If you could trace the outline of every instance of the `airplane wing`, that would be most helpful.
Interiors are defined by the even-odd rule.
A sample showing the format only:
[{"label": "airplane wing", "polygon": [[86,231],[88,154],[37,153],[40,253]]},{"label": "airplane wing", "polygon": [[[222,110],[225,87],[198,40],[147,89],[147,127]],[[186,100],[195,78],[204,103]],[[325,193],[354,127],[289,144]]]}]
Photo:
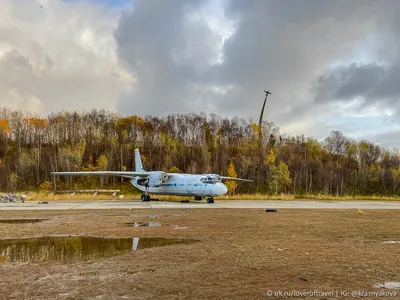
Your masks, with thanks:
[{"label": "airplane wing", "polygon": [[119,171],[84,171],[80,172],[51,172],[52,175],[73,176],[100,176],[104,175],[111,176],[116,176],[120,177],[129,178],[139,177],[146,178],[149,174],[146,172],[139,172]]},{"label": "airplane wing", "polygon": [[253,182],[253,180],[239,178],[229,177],[224,176],[220,176],[220,179],[223,180],[229,180],[242,181],[249,182]]}]

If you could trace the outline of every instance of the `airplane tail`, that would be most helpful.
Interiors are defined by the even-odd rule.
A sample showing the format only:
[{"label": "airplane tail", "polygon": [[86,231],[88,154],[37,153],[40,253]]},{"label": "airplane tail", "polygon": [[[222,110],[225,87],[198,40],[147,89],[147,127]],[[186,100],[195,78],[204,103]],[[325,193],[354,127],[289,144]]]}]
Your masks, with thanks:
[{"label": "airplane tail", "polygon": [[145,172],[145,170],[143,168],[141,159],[139,149],[136,148],[135,151],[135,172]]}]

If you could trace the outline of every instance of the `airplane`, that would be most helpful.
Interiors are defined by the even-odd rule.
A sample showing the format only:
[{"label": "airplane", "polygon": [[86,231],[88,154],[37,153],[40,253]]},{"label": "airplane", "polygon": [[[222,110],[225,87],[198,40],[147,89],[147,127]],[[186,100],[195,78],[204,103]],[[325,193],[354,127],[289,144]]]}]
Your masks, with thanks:
[{"label": "airplane", "polygon": [[223,176],[216,174],[197,174],[175,173],[169,173],[161,171],[152,171],[148,172],[143,169],[139,149],[135,148],[135,171],[94,171],[72,172],[51,172],[52,175],[79,176],[100,176],[104,175],[121,177],[129,179],[132,185],[144,193],[140,196],[142,201],[150,201],[152,200],[149,194],[160,195],[194,196],[194,201],[201,201],[204,197],[207,198],[207,203],[214,203],[214,197],[223,195],[227,193],[228,189],[222,182],[224,180],[231,180],[248,182],[252,182],[252,180],[230,177]]}]

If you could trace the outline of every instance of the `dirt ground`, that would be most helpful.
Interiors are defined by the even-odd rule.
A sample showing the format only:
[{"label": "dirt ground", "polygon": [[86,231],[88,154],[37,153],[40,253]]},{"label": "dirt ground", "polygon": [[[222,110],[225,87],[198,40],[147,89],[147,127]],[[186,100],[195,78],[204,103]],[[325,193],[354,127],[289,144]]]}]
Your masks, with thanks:
[{"label": "dirt ground", "polygon": [[[38,263],[0,263],[0,299],[282,299],[285,297],[269,297],[266,292],[301,291],[384,291],[397,292],[397,296],[384,298],[391,299],[400,299],[400,290],[375,289],[374,284],[400,281],[400,244],[381,244],[385,241],[400,241],[400,211],[314,210],[297,210],[281,209],[275,213],[267,213],[261,209],[191,209],[153,210],[49,211],[0,211],[0,218],[49,218],[47,221],[29,224],[0,224],[0,237],[9,238],[67,234],[77,234],[108,237],[171,237],[200,239],[195,243],[142,249],[111,258],[63,263],[46,261]],[[134,227],[121,224],[127,222],[149,222],[161,222],[161,227]],[[341,295],[305,297],[300,299],[345,299]],[[376,297],[359,297],[363,299],[376,299]]]}]

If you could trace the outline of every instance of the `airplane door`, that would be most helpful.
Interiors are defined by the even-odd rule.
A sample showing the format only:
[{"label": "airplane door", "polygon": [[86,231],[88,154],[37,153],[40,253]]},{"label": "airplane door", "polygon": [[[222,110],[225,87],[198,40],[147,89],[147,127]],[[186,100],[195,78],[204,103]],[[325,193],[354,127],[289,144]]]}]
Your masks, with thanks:
[{"label": "airplane door", "polygon": [[186,193],[191,194],[193,193],[193,187],[192,180],[189,179],[186,181],[185,188]]},{"label": "airplane door", "polygon": [[191,183],[185,185],[186,187],[186,191],[188,194],[192,194],[193,192],[193,186]]}]

